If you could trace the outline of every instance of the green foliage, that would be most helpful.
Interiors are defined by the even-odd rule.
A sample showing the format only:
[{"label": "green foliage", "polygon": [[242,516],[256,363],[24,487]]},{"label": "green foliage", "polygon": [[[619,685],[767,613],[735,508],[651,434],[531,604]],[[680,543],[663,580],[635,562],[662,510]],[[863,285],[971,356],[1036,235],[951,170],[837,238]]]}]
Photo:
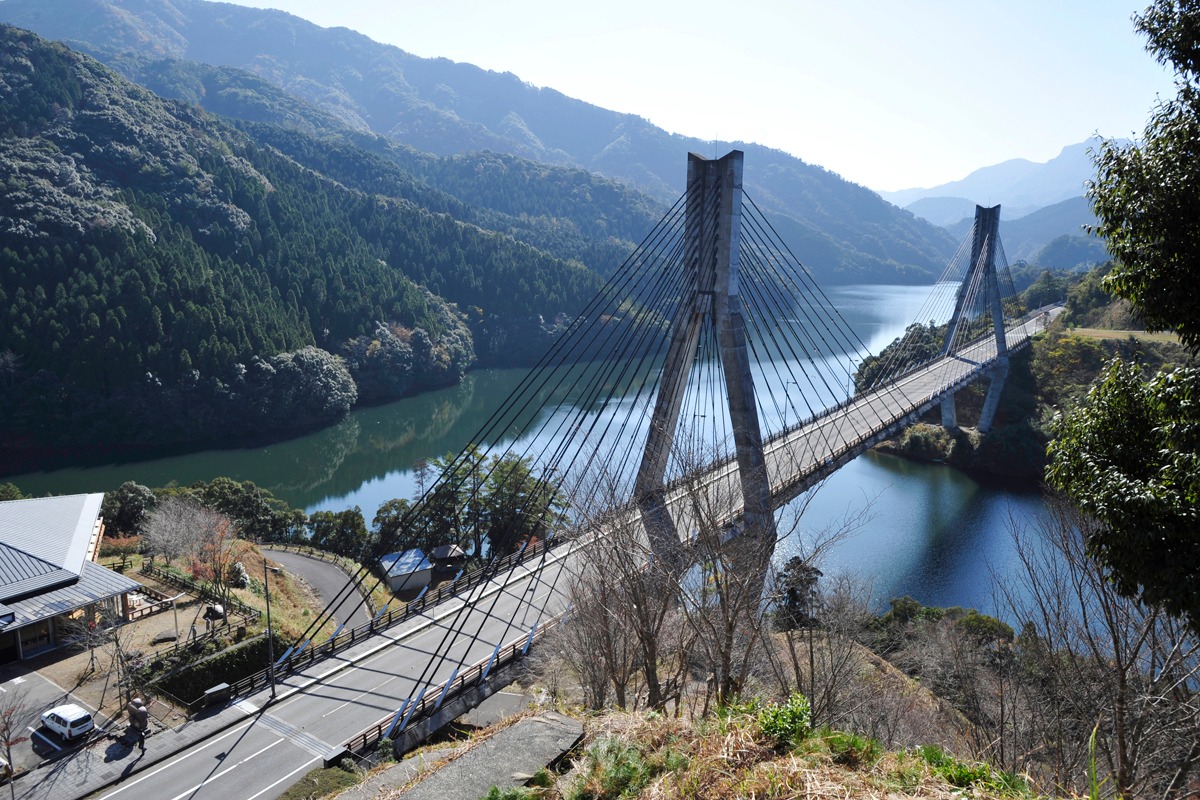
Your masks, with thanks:
[{"label": "green foliage", "polygon": [[[186,702],[194,702],[200,699],[206,690],[222,682],[232,683],[266,668],[268,659],[268,639],[264,636],[258,636],[222,650],[163,677],[156,681],[155,685]],[[283,653],[283,646],[276,640],[274,647],[275,653]]]},{"label": "green foliage", "polygon": [[123,536],[138,535],[141,531],[141,526],[146,514],[153,509],[157,501],[152,490],[133,481],[126,481],[114,491],[105,493],[101,511],[107,531],[112,535]]},{"label": "green foliage", "polygon": [[369,540],[366,525],[360,508],[356,506],[340,512],[316,511],[309,516],[309,528],[310,532],[308,543],[318,548],[353,558],[359,558],[364,554]]},{"label": "green foliage", "polygon": [[869,356],[864,359],[855,374],[854,381],[856,391],[862,391],[886,382],[940,355],[943,348],[947,325],[935,325],[931,320],[929,324],[915,323],[908,326],[903,334],[886,347],[876,356]]},{"label": "green foliage", "polygon": [[1181,367],[1160,372],[1145,382],[1139,368],[1114,360],[1103,372],[1083,403],[1056,423],[1056,440],[1050,445],[1047,481],[1086,513],[1103,523],[1088,539],[1088,550],[1109,569],[1121,595],[1142,598],[1147,602],[1188,618],[1194,628],[1200,625],[1200,554],[1193,545],[1200,507],[1200,367]]},{"label": "green foliage", "polygon": [[755,716],[763,734],[772,739],[782,748],[792,748],[805,739],[811,731],[811,710],[807,698],[800,694],[793,692],[784,704],[771,703],[758,709]]},{"label": "green foliage", "polygon": [[910,458],[933,461],[946,459],[950,457],[954,448],[954,441],[949,432],[941,426],[924,423],[917,423],[904,430],[899,442],[899,451]]},{"label": "green foliage", "polygon": [[1139,141],[1124,146],[1109,140],[1095,156],[1097,175],[1088,190],[1098,221],[1097,232],[1106,239],[1116,262],[1105,282],[1106,289],[1132,302],[1150,330],[1173,330],[1194,353],[1200,348],[1200,302],[1194,287],[1200,271],[1200,221],[1193,212],[1200,204],[1200,161],[1193,156],[1200,141],[1200,66],[1195,55],[1195,34],[1200,14],[1193,4],[1159,0],[1135,19],[1137,30],[1148,37],[1147,50],[1176,73],[1177,97],[1158,103]]},{"label": "green foliage", "polygon": [[21,492],[19,488],[10,482],[0,483],[0,501],[4,501],[25,499],[25,495]]},{"label": "green foliage", "polygon": [[553,475],[535,474],[528,460],[512,454],[487,458],[474,444],[457,456],[450,454],[433,462],[431,467],[443,477],[412,506],[398,500],[381,507],[376,519],[380,545],[386,551],[397,548],[455,543],[462,547],[470,558],[482,558],[486,552],[505,554],[514,551],[523,543],[546,537],[565,506],[558,484]]},{"label": "green foliage", "polygon": [[[9,412],[0,423],[5,442],[30,447],[136,446],[274,434],[331,421],[356,402],[360,378],[368,401],[456,381],[475,359],[475,336],[505,335],[511,326],[575,311],[599,284],[596,274],[481,226],[398,198],[382,184],[363,192],[320,173],[319,163],[339,163],[332,151],[350,147],[311,140],[294,131],[243,130],[130,85],[90,59],[5,26],[0,29],[0,85],[18,87],[0,146],[0,212],[7,233],[0,251],[0,401]],[[270,145],[281,137],[303,143],[316,166],[308,167]],[[356,150],[351,171],[366,177],[381,163],[380,157]],[[475,310],[476,334],[453,303]],[[44,93],[44,106],[24,94]]]},{"label": "green foliage", "polygon": [[785,564],[779,576],[778,583],[779,600],[774,620],[775,627],[779,630],[791,630],[816,625],[817,584],[822,575],[821,571],[799,556],[792,556]]},{"label": "green foliage", "polygon": [[982,763],[969,764],[958,760],[934,745],[925,745],[918,748],[919,755],[933,770],[939,776],[952,785],[965,789],[976,787],[987,790],[999,792],[1008,796],[1028,796],[1028,787],[1021,778],[1006,772],[995,770],[986,764]]},{"label": "green foliage", "polygon": [[955,620],[955,625],[981,644],[990,644],[998,642],[1009,643],[1014,640],[1015,634],[1011,626],[994,617],[980,613],[974,609],[969,609],[964,615]]},{"label": "green foliage", "polygon": [[567,800],[615,800],[619,798],[634,797],[661,772],[663,765],[650,762],[638,746],[608,736],[587,749],[580,777],[572,786],[567,795]]},{"label": "green foliage", "polygon": [[871,766],[883,755],[883,747],[880,742],[872,738],[853,733],[823,729],[821,736],[829,750],[832,759],[834,763],[854,769]]},{"label": "green foliage", "polygon": [[1064,300],[1070,281],[1064,272],[1045,269],[1040,272],[1035,280],[1021,294],[1022,302],[1025,308],[1033,309]]}]

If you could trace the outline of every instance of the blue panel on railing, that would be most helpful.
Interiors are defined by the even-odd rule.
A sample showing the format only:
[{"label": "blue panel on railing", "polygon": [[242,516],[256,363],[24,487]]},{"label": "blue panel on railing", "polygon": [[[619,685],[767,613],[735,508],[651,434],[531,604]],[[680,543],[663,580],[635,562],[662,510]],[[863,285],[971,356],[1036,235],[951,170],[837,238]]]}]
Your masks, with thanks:
[{"label": "blue panel on railing", "polygon": [[342,630],[345,626],[345,621],[341,625],[340,624],[328,640],[331,641],[337,637],[337,636]]},{"label": "blue panel on railing", "polygon": [[275,666],[277,666],[289,657],[292,653],[295,648],[295,645],[291,645],[286,651],[275,663]]},{"label": "blue panel on railing", "polygon": [[460,667],[455,667],[450,676],[445,683],[445,684],[437,702],[434,706],[435,710],[440,707],[445,697],[457,675]]},{"label": "blue panel on railing", "polygon": [[522,655],[526,654],[529,648],[530,647],[536,631],[538,623],[536,621],[530,632],[525,645],[522,651]]},{"label": "blue panel on railing", "polygon": [[402,730],[406,727],[409,720],[423,698],[427,687],[421,690],[407,712],[399,726],[399,729]]},{"label": "blue panel on railing", "polygon": [[379,611],[375,616],[372,621],[378,621],[378,619],[384,615],[390,607],[390,600]]},{"label": "blue panel on railing", "polygon": [[498,642],[481,675],[481,681],[486,680],[487,676],[497,657],[502,644]]},{"label": "blue panel on railing", "polygon": [[400,720],[402,715],[409,704],[411,698],[405,698],[405,700],[397,711],[392,721],[387,730],[383,735],[383,738],[391,738],[392,734]]}]

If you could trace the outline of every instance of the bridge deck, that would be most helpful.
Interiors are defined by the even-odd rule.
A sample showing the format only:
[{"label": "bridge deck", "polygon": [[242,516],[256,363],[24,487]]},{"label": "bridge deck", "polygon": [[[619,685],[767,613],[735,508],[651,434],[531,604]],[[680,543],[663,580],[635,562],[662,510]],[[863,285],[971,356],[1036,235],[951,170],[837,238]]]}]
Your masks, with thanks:
[{"label": "bridge deck", "polygon": [[[917,419],[951,393],[981,377],[997,361],[995,340],[988,336],[962,349],[958,354],[939,359],[903,375],[885,387],[862,394],[812,420],[779,433],[763,444],[773,501],[776,507],[801,494],[850,460]],[[736,463],[730,460],[714,465],[703,483],[717,496],[723,498],[732,518],[739,515],[742,503]],[[1027,345],[1031,336],[1042,331],[1062,309],[1058,307],[1033,313],[1006,329],[1008,351],[1013,352]],[[687,517],[684,487],[674,487],[668,494],[668,503],[681,533],[696,527]]]}]

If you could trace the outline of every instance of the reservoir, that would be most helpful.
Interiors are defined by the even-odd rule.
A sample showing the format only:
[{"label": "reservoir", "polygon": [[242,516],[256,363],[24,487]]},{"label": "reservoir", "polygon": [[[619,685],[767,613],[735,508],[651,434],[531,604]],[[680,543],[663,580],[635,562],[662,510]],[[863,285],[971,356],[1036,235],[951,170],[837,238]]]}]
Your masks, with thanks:
[{"label": "reservoir", "polygon": [[[369,526],[380,505],[393,498],[412,498],[418,491],[413,465],[462,450],[524,376],[524,369],[474,371],[458,386],[355,411],[332,427],[265,447],[203,451],[162,458],[17,475],[5,479],[31,495],[110,491],[128,479],[155,488],[174,482],[183,485],[222,476],[255,482],[291,505],[309,512],[359,507]],[[796,551],[805,532],[822,530],[849,516],[862,515],[856,533],[834,547],[819,566],[826,575],[848,572],[869,583],[881,608],[891,598],[907,594],[928,605],[961,605],[994,612],[992,573],[1008,574],[1017,566],[1011,538],[1012,525],[1033,523],[1043,511],[1042,495],[1035,488],[987,485],[944,465],[916,463],[888,455],[867,452],[835,473],[809,502],[794,538],[783,542],[777,552],[781,560]],[[825,292],[872,354],[879,352],[917,318],[934,287],[873,285],[833,287]]]}]

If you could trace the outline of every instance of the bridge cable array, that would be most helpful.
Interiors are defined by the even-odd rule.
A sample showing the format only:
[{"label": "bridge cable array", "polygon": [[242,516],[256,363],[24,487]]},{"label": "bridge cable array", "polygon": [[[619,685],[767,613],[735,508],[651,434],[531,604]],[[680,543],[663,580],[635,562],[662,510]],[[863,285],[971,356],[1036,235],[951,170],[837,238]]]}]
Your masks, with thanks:
[{"label": "bridge cable array", "polygon": [[[673,320],[703,311],[704,291],[695,294],[695,255],[686,239],[686,194],[673,204],[662,219],[471,438],[473,445],[447,461],[440,476],[404,510],[397,526],[377,540],[365,562],[418,542],[428,544],[431,522],[451,516],[473,527],[471,540],[490,544],[469,555],[500,583],[485,613],[469,632],[465,623],[476,602],[468,600],[439,624],[444,630],[441,644],[419,678],[419,685],[427,685],[444,663],[451,640],[468,639],[475,645],[517,570],[541,569],[552,549],[542,546],[535,567],[507,557],[508,549],[568,536],[581,511],[592,512],[597,497],[628,503],[646,437]],[[896,394],[903,390],[884,379],[912,369],[930,342],[911,325],[884,363],[875,358],[752,201],[744,195],[740,253],[742,307],[762,435],[765,441],[812,424],[858,395],[855,385]],[[732,434],[716,332],[710,317],[703,329],[688,376],[666,482],[677,481],[700,464],[733,463]],[[948,320],[957,299],[953,282],[966,273],[971,251],[967,237],[918,315],[918,320]],[[306,647],[349,593],[365,587],[372,576],[367,562],[299,637]],[[848,432],[832,425],[819,427],[807,453],[789,453],[797,461],[845,446]],[[966,287],[964,319],[977,320],[987,299],[986,282]],[[491,518],[477,503],[486,487],[511,501],[503,519]],[[543,617],[562,571],[538,605],[526,598],[524,621],[534,611],[534,626]],[[446,508],[445,503],[463,498],[476,517],[462,520],[463,510]],[[881,403],[863,407],[885,426]],[[516,616],[506,619],[503,642],[515,626]],[[868,365],[876,371],[869,384],[862,373]],[[397,710],[394,728],[410,703]],[[463,533],[453,524],[440,533]],[[1013,285],[1005,262],[1008,290]]]}]

